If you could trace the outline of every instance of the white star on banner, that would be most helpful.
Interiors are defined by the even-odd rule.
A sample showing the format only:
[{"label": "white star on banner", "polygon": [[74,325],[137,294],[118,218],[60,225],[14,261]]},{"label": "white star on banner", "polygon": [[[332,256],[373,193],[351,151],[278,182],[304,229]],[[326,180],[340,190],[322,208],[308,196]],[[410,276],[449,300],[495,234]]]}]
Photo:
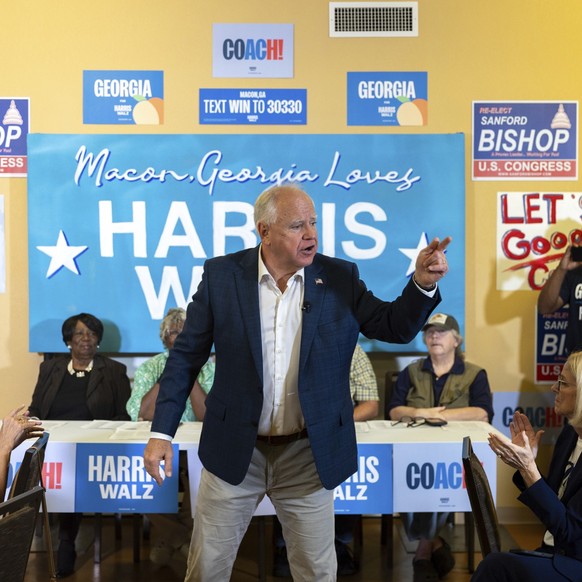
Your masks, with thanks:
[{"label": "white star on banner", "polygon": [[410,263],[407,271],[405,276],[409,276],[414,273],[417,258],[421,250],[428,246],[428,239],[426,233],[422,231],[417,247],[415,248],[399,248],[398,250],[410,259]]},{"label": "white star on banner", "polygon": [[37,246],[36,248],[40,251],[51,257],[51,259],[47,273],[45,278],[50,278],[62,268],[65,267],[74,273],[80,275],[75,259],[89,248],[86,246],[70,246],[63,231],[60,229],[56,245],[52,246]]}]

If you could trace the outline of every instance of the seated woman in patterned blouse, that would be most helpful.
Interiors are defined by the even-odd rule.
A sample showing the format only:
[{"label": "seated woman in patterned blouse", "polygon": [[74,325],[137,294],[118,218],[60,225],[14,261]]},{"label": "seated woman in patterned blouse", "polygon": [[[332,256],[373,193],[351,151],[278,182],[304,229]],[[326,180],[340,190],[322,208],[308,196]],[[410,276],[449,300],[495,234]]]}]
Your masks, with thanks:
[{"label": "seated woman in patterned blouse", "polygon": [[[160,327],[160,337],[165,348],[164,352],[156,355],[144,362],[136,369],[131,394],[126,406],[127,411],[133,421],[142,420],[152,420],[159,389],[159,381],[165,366],[168,356],[177,336],[182,330],[186,316],[185,310],[181,308],[170,308],[162,321]],[[202,369],[195,383],[181,419],[182,422],[189,422],[199,420],[203,420],[205,411],[205,398],[213,384],[215,367],[214,362],[209,361]]]}]

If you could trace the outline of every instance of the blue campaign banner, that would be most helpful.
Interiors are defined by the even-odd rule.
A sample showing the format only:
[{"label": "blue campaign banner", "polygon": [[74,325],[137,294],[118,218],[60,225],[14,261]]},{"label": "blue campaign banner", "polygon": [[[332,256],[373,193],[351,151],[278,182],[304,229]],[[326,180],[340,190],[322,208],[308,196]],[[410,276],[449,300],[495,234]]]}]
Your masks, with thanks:
[{"label": "blue campaign banner", "polygon": [[101,70],[84,70],[83,75],[83,124],[102,124],[125,125],[129,124],[146,125],[156,125],[163,124],[164,108],[164,84],[162,71]]},{"label": "blue campaign banner", "polygon": [[307,114],[307,89],[199,89],[199,124],[220,124],[283,125],[287,124],[294,125],[306,124]]},{"label": "blue campaign banner", "polygon": [[567,305],[552,313],[544,315],[539,313],[536,308],[536,338],[535,361],[535,384],[543,383],[552,384],[556,381],[561,370],[567,359],[566,340],[569,312],[569,306]]},{"label": "blue campaign banner", "polygon": [[428,80],[426,72],[347,72],[347,125],[364,126],[386,125],[391,126],[423,126],[428,124]]},{"label": "blue campaign banner", "polygon": [[27,137],[29,132],[30,118],[30,102],[28,98],[0,98],[0,177],[10,178],[15,177],[25,177],[27,173]]},{"label": "blue campaign banner", "polygon": [[[28,184],[30,350],[34,352],[64,351],[60,329],[64,318],[79,312],[91,312],[104,322],[105,330],[101,351],[121,353],[154,353],[160,351],[159,324],[169,307],[185,307],[201,279],[205,259],[258,245],[253,219],[253,202],[261,191],[277,183],[294,180],[313,197],[318,214],[319,252],[357,262],[363,280],[377,296],[389,300],[398,297],[414,270],[416,256],[432,237],[453,236],[447,252],[449,272],[439,285],[444,300],[438,308],[455,316],[463,327],[465,287],[465,245],[464,135],[68,135],[34,134],[29,137],[30,166]],[[363,342],[368,350],[425,351],[420,337],[407,345]]]},{"label": "blue campaign banner", "polygon": [[[462,442],[434,442],[424,446],[419,442],[395,444],[393,452],[393,464],[395,468],[393,481],[394,493],[394,512],[471,511],[470,505],[466,491],[462,461]],[[488,476],[493,499],[496,499],[496,468],[497,458],[486,442],[477,442],[473,441],[472,445]]]},{"label": "blue campaign banner", "polygon": [[336,514],[352,513],[357,514],[392,514],[393,503],[392,484],[392,444],[367,444],[358,443],[358,469],[352,476],[334,490],[334,508]]},{"label": "blue campaign banner", "polygon": [[514,101],[491,101],[489,102],[473,102],[473,152],[473,180],[573,180],[578,178],[578,101],[547,101],[543,102],[531,101],[522,102]]},{"label": "blue campaign banner", "polygon": [[160,488],[144,469],[143,453],[146,445],[142,443],[79,443],[77,447],[76,462],[75,512],[97,512],[176,513],[178,506],[178,460],[179,450],[177,444],[173,444],[172,478],[166,477]]}]

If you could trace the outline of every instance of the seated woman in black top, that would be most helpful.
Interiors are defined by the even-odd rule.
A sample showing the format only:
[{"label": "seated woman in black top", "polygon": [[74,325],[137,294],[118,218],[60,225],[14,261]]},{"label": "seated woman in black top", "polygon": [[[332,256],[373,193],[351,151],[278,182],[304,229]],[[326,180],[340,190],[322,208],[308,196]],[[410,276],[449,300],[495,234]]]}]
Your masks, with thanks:
[{"label": "seated woman in black top", "polygon": [[[103,335],[103,323],[91,314],[82,313],[70,317],[62,324],[63,341],[70,351],[70,355],[58,356],[44,361],[41,365],[38,379],[29,410],[29,415],[44,420],[91,420],[95,419],[116,420],[130,420],[125,408],[126,403],[130,395],[130,385],[125,365],[96,353]],[[75,541],[80,526],[81,514],[60,514],[59,547],[57,559],[57,570],[60,578],[73,573],[76,556]]]}]

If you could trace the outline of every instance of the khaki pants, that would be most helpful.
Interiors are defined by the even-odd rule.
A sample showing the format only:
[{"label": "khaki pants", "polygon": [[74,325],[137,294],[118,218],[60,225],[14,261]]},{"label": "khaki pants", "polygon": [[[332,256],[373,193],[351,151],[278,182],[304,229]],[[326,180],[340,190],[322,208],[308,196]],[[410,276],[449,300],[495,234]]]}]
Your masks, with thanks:
[{"label": "khaki pants", "polygon": [[323,488],[317,473],[308,439],[303,439],[286,445],[274,446],[258,442],[246,477],[240,485],[234,486],[203,469],[198,494],[186,577],[185,582],[228,582],[240,543],[256,508],[265,494],[269,495],[282,525],[293,579],[297,582],[328,582],[336,580],[337,564],[334,542],[334,525],[333,492]]}]

